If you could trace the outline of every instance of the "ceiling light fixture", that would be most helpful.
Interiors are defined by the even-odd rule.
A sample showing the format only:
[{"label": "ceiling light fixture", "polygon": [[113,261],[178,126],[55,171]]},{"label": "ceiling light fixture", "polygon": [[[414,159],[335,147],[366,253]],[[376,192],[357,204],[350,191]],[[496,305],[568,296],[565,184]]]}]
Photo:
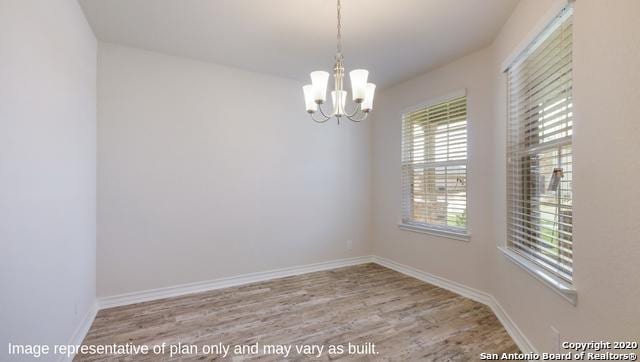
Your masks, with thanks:
[{"label": "ceiling light fixture", "polygon": [[[354,122],[359,122],[365,119],[368,115],[372,108],[375,89],[375,84],[367,82],[369,72],[364,69],[357,69],[349,72],[352,90],[352,99],[355,104],[355,110],[347,113],[346,106],[347,92],[343,87],[344,72],[341,37],[341,5],[340,0],[337,0],[337,51],[335,57],[336,62],[334,68],[335,87],[331,94],[333,106],[333,112],[327,115],[321,107],[326,100],[326,95],[329,73],[324,71],[315,71],[310,73],[312,84],[303,86],[306,108],[307,111],[315,122],[323,123],[334,117],[335,117],[339,125],[341,117],[345,117]],[[318,110],[321,116],[317,119],[314,115]]]}]

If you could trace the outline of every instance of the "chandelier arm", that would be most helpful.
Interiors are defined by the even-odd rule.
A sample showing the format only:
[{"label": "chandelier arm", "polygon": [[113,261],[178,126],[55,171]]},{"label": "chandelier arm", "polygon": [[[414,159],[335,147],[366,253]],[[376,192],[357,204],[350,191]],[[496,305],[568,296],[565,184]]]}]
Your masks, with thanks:
[{"label": "chandelier arm", "polygon": [[346,104],[345,107],[345,116],[347,116],[349,118],[356,116],[361,110],[361,108],[357,103],[353,103],[356,104],[355,110],[350,114],[349,113],[346,109]]},{"label": "chandelier arm", "polygon": [[318,108],[323,117],[327,118],[327,119],[331,118],[336,114],[334,113],[333,113],[329,115],[326,114],[322,108],[322,104],[318,104]]},{"label": "chandelier arm", "polygon": [[327,117],[323,118],[325,119],[317,119],[314,117],[314,113],[310,113],[310,116],[313,121],[317,123],[324,123],[326,122],[331,118]]},{"label": "chandelier arm", "polygon": [[355,122],[357,123],[362,121],[366,119],[367,118],[369,113],[367,112],[363,112],[362,111],[363,115],[361,118],[357,118],[350,116],[347,115],[347,117],[350,121]]}]

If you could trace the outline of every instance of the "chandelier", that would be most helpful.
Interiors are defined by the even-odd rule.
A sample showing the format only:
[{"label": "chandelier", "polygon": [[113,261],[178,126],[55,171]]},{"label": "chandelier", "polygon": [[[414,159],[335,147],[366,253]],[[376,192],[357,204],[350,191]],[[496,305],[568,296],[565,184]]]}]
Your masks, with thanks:
[{"label": "chandelier", "polygon": [[349,73],[352,91],[352,98],[354,106],[352,111],[347,111],[346,103],[347,97],[347,92],[344,88],[344,72],[341,36],[341,5],[340,0],[337,0],[337,49],[335,57],[334,74],[334,89],[331,93],[333,108],[332,112],[329,114],[323,110],[322,106],[326,100],[326,95],[329,73],[324,71],[314,71],[310,73],[311,80],[312,84],[303,86],[306,109],[314,122],[323,123],[334,117],[339,125],[340,120],[343,116],[354,122],[359,122],[365,119],[368,115],[372,108],[375,89],[377,87],[372,83],[367,83],[368,71],[364,69],[357,69],[353,70]]}]

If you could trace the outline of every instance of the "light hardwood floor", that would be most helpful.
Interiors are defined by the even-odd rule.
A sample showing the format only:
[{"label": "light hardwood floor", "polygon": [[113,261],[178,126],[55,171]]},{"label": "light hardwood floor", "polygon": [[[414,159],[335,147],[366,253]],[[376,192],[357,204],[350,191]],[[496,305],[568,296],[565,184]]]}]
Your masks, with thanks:
[{"label": "light hardwood floor", "polygon": [[[85,340],[84,344],[125,344],[130,342],[137,345],[174,344],[214,345],[220,343],[231,345],[259,343],[260,347],[272,344],[297,345],[312,344],[325,345],[324,353],[318,360],[348,359],[375,360],[466,361],[478,360],[481,352],[493,353],[518,352],[517,347],[488,307],[450,292],[375,264],[360,265],[172,298],[101,310],[98,314]],[[76,361],[110,360],[223,360],[220,355],[160,356],[150,354],[133,358],[116,358],[112,356],[76,355]],[[326,354],[328,345],[346,345],[350,342],[361,345],[368,342],[374,343],[378,355],[356,356]],[[264,355],[254,356],[249,359],[272,360],[283,360],[284,356]],[[287,359],[296,360],[308,358],[293,351]],[[226,357],[237,359],[250,358],[246,355]]]}]

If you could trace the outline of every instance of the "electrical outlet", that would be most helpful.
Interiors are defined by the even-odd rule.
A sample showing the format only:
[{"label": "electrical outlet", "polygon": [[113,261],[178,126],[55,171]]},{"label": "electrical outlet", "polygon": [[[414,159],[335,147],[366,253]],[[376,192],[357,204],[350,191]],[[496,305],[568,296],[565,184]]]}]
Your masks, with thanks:
[{"label": "electrical outlet", "polygon": [[560,334],[558,330],[558,329],[553,326],[551,326],[552,338],[552,343],[553,353],[560,353],[560,345],[561,343],[560,338]]},{"label": "electrical outlet", "polygon": [[352,250],[353,246],[352,240],[347,240],[346,245],[347,245],[347,249],[350,250]]}]

